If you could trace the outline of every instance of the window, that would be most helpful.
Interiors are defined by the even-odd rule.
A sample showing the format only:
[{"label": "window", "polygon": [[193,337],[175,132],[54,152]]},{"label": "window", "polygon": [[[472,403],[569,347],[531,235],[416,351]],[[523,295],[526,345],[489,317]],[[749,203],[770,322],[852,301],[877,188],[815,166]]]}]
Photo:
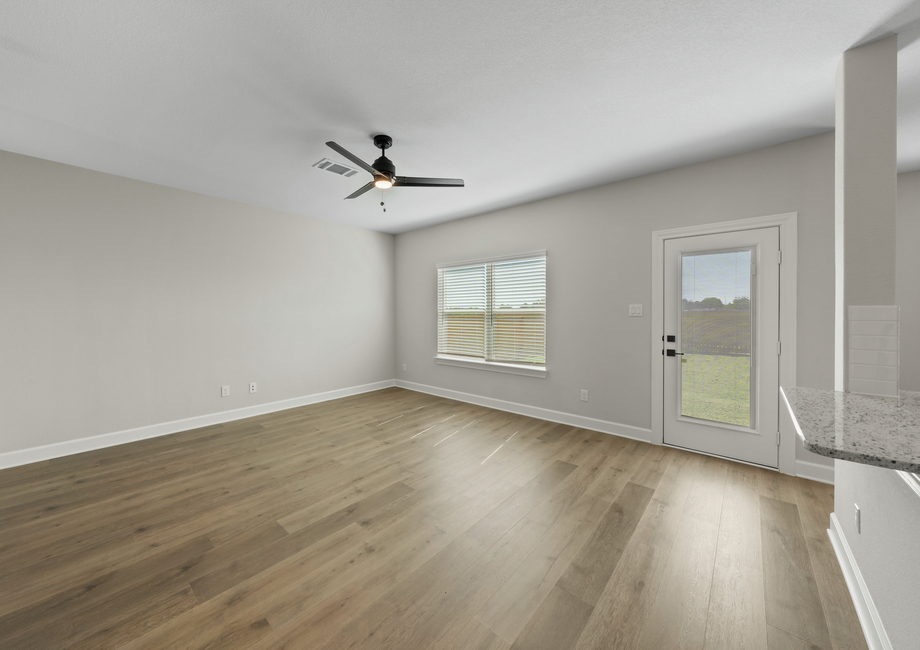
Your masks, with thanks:
[{"label": "window", "polygon": [[[468,360],[475,363],[542,368],[545,364],[546,298],[546,254],[542,252],[520,256],[460,264],[438,265],[438,360],[449,357],[456,361]],[[454,363],[448,365],[470,365]]]}]

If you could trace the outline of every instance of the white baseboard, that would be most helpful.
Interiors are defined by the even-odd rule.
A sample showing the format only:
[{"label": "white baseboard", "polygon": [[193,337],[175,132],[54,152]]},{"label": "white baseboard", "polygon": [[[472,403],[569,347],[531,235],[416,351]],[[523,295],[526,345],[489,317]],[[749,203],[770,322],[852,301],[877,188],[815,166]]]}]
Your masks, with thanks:
[{"label": "white baseboard", "polygon": [[383,381],[241,408],[121,431],[55,443],[26,449],[0,453],[0,469],[12,467],[104,448],[241,419],[387,388],[395,385],[395,379]]},{"label": "white baseboard", "polygon": [[825,465],[797,459],[795,465],[796,476],[807,479],[832,485],[834,485],[834,465]]},{"label": "white baseboard", "polygon": [[436,387],[397,379],[394,385],[406,389],[504,411],[610,434],[650,443],[651,431],[647,429],[543,408]]},{"label": "white baseboard", "polygon": [[831,513],[831,527],[828,532],[844,576],[867,642],[868,650],[892,650],[892,646],[873,600],[846,539],[835,513]]}]

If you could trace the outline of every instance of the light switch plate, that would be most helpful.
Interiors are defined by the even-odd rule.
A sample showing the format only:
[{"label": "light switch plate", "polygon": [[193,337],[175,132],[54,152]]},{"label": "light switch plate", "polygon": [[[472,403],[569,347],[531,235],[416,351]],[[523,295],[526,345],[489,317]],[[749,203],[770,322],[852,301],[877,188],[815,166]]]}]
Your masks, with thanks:
[{"label": "light switch plate", "polygon": [[643,314],[643,304],[629,304],[629,317],[641,317]]}]

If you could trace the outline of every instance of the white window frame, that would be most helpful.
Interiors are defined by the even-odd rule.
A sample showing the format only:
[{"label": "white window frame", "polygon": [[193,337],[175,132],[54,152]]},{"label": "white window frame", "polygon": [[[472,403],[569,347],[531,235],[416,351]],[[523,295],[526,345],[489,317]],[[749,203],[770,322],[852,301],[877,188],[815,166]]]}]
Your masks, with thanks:
[{"label": "white window frame", "polygon": [[[437,364],[442,365],[474,369],[540,378],[545,378],[547,374],[547,365],[517,364],[513,363],[490,361],[483,359],[437,353],[434,358]],[[440,269],[533,258],[542,257],[547,258],[546,250],[525,253],[438,264],[435,268]],[[548,338],[545,330],[544,337]]]}]

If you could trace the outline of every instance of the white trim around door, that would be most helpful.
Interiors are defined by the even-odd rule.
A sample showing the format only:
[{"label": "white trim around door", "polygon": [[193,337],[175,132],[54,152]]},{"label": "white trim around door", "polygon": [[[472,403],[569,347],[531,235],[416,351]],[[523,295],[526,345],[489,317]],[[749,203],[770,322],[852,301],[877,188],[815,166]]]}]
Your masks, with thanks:
[{"label": "white trim around door", "polygon": [[[796,386],[796,294],[797,272],[797,212],[656,231],[652,233],[652,299],[651,303],[652,343],[650,352],[652,368],[651,379],[651,443],[663,445],[664,399],[664,380],[661,348],[664,331],[664,270],[664,244],[666,240],[681,237],[756,229],[774,226],[779,227],[781,259],[780,272],[780,317],[779,330],[781,345],[779,380],[782,386]],[[780,415],[780,447],[778,463],[780,472],[795,475],[795,431],[788,419]]]}]

